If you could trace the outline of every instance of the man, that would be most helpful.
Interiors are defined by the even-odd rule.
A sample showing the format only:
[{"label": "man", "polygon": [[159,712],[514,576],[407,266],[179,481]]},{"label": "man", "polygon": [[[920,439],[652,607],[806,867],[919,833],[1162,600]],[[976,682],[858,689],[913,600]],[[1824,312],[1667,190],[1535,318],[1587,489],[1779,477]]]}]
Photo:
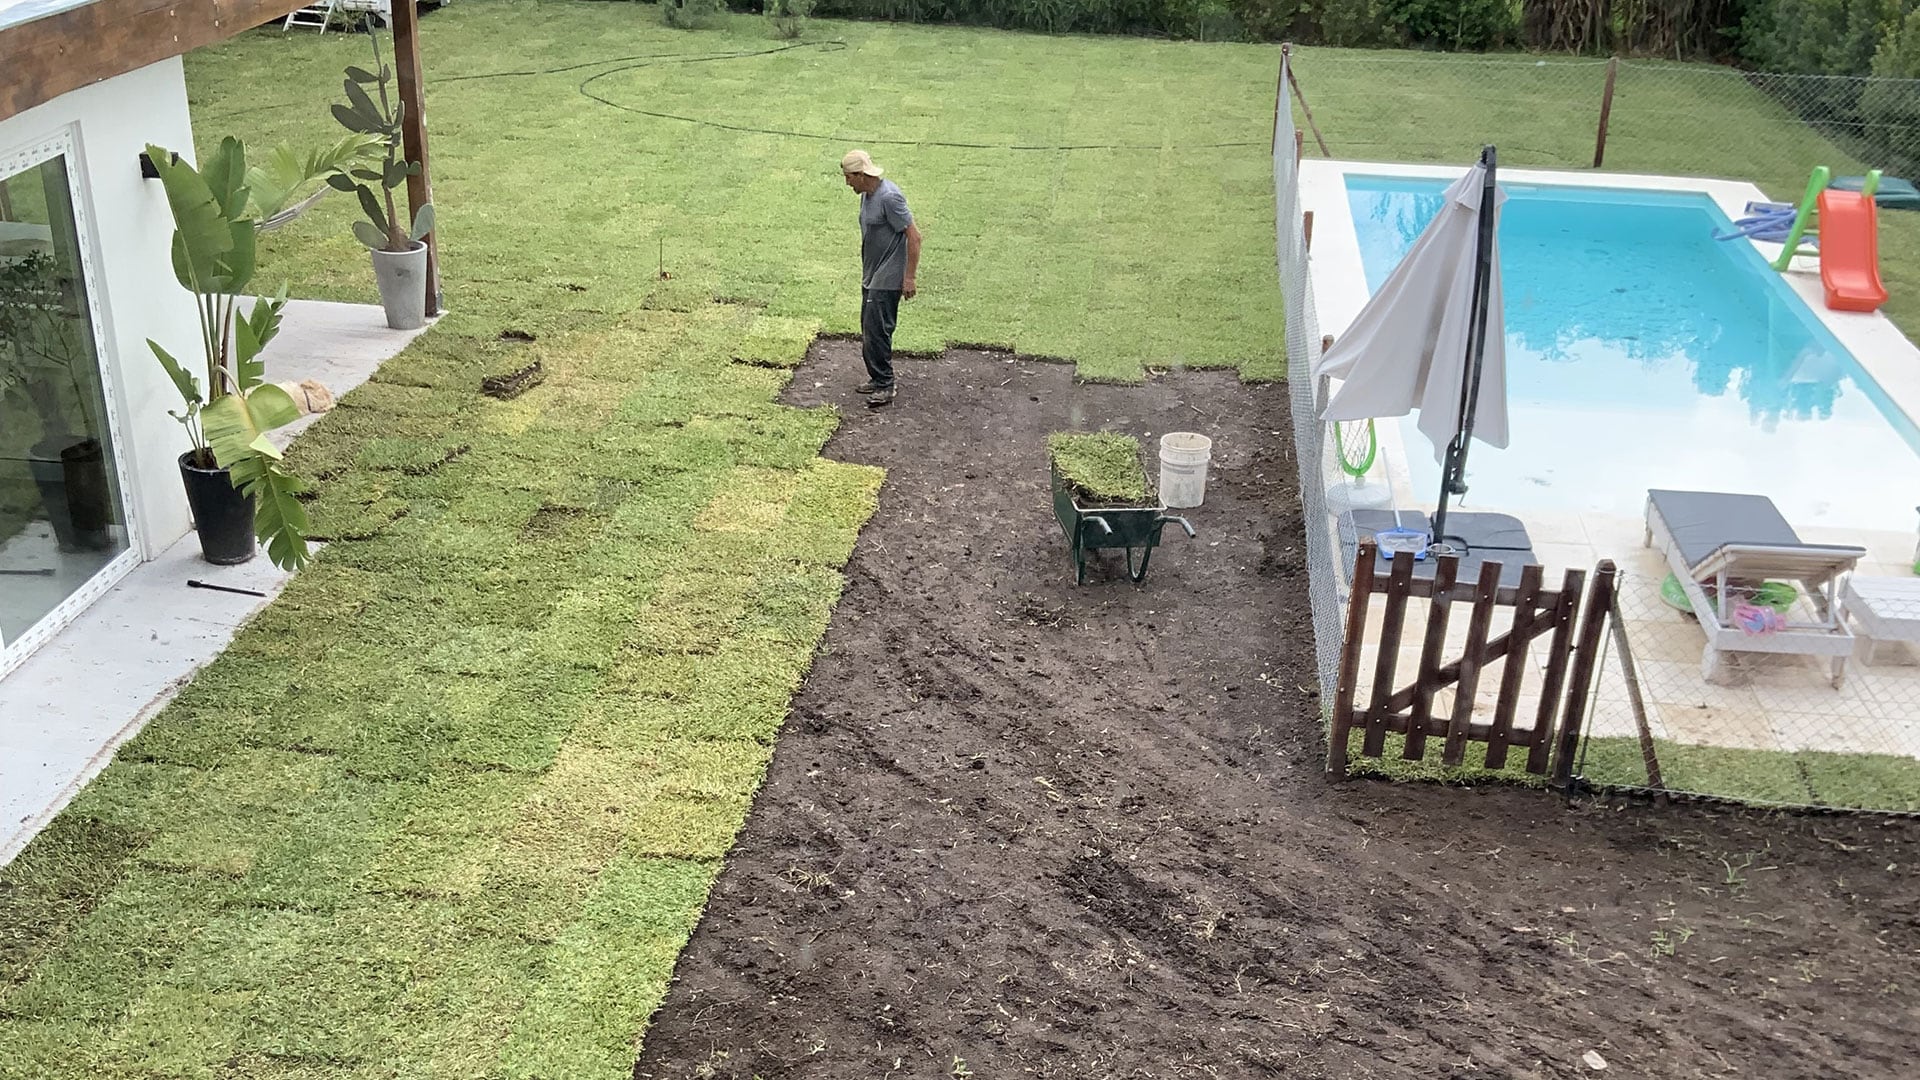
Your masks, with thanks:
[{"label": "man", "polygon": [[895,377],[892,365],[892,342],[900,301],[915,297],[921,238],[902,192],[893,182],[882,179],[883,171],[864,150],[851,150],[840,163],[846,184],[860,195],[859,223],[862,237],[863,301],[861,321],[863,356],[869,380],[858,388],[872,409],[890,404],[895,397]]}]

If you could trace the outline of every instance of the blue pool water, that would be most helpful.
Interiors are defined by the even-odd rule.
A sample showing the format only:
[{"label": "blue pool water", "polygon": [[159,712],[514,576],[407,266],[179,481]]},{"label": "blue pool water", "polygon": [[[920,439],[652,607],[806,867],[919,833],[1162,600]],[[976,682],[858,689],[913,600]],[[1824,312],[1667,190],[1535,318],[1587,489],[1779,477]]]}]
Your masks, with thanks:
[{"label": "blue pool water", "polygon": [[[1768,494],[1796,525],[1911,530],[1920,483],[1920,429],[1883,394],[1846,349],[1749,243],[1712,240],[1732,223],[1705,194],[1502,184],[1508,196],[1501,224],[1511,442],[1504,452],[1476,444],[1470,457],[1470,505],[1523,511],[1529,508],[1638,514],[1648,487],[1705,488]],[[1345,180],[1370,292],[1378,288],[1440,207],[1444,182],[1349,175]],[[1415,490],[1437,489],[1439,473],[1428,443],[1409,418],[1402,423]]]}]

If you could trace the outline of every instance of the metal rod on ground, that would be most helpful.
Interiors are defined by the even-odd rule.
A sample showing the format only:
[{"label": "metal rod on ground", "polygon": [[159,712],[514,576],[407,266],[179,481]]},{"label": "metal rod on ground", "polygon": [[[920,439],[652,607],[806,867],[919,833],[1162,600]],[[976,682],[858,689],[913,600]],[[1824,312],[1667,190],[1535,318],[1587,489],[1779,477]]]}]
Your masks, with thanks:
[{"label": "metal rod on ground", "polygon": [[264,598],[268,594],[256,590],[220,585],[201,581],[196,579],[189,579],[186,584],[191,588],[195,588],[241,595],[246,595]]},{"label": "metal rod on ground", "polygon": [[1446,448],[1441,489],[1432,523],[1432,543],[1444,543],[1446,536],[1444,529],[1449,496],[1466,494],[1465,473],[1467,456],[1475,420],[1485,351],[1497,209],[1497,152],[1493,145],[1483,147],[1480,161],[1484,168],[1476,245],[1472,300],[1473,325],[1470,332],[1466,370],[1463,377],[1456,433]]},{"label": "metal rod on ground", "polygon": [[1598,169],[1602,167],[1609,125],[1610,112],[1614,94],[1618,61],[1618,57],[1611,57],[1608,63],[1598,124],[1596,146],[1592,168]]},{"label": "metal rod on ground", "polygon": [[52,568],[38,568],[36,569],[0,569],[0,575],[25,576],[54,576],[57,572]]},{"label": "metal rod on ground", "polygon": [[1611,636],[1623,670],[1629,703],[1635,720],[1649,786],[1658,792],[1657,798],[1664,801],[1666,797],[1654,742],[1632,652],[1625,628],[1624,618],[1620,608],[1619,592],[1616,588],[1612,598],[1611,611]]},{"label": "metal rod on ground", "polygon": [[1331,158],[1332,156],[1301,90],[1297,77],[1289,63],[1285,65],[1286,76],[1295,96],[1299,101],[1303,115],[1323,157]]}]

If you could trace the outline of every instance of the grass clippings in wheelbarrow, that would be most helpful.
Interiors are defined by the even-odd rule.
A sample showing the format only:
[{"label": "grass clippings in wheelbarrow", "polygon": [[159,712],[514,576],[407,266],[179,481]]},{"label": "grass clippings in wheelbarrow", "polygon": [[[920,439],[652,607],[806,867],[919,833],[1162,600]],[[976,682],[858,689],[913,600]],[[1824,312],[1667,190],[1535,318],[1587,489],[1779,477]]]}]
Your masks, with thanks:
[{"label": "grass clippings in wheelbarrow", "polygon": [[1057,432],[1048,436],[1048,449],[1054,468],[1075,490],[1076,501],[1087,506],[1151,506],[1154,498],[1140,460],[1140,443],[1135,437],[1113,433],[1083,433]]}]

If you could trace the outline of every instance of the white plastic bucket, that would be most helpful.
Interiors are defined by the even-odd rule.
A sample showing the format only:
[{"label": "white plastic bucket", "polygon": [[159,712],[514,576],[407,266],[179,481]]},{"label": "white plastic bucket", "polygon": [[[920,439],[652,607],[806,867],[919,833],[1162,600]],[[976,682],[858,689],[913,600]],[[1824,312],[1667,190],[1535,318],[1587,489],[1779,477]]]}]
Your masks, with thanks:
[{"label": "white plastic bucket", "polygon": [[1160,460],[1159,489],[1162,503],[1171,508],[1188,508],[1202,506],[1211,454],[1211,438],[1195,433],[1176,432],[1163,435],[1160,441]]}]

